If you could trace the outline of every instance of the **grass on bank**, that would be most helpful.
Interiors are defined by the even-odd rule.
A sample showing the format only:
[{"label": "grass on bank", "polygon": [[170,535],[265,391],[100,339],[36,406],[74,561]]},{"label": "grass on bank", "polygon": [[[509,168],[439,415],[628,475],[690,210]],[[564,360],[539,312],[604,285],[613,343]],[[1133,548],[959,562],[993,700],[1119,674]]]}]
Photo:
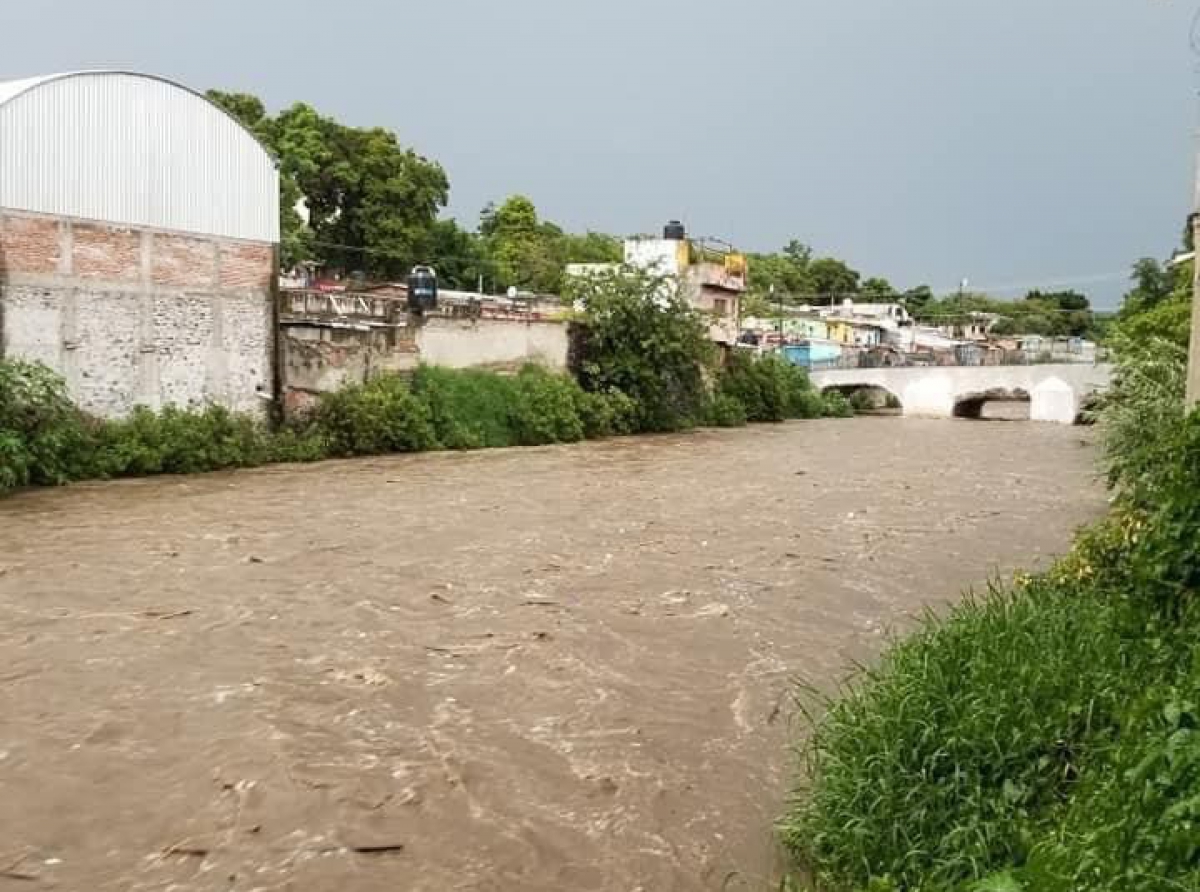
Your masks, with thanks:
[{"label": "grass on bank", "polygon": [[[156,412],[140,407],[124,420],[104,421],[87,416],[72,405],[62,379],[42,365],[5,360],[0,363],[0,493],[28,485],[56,485],[78,480],[200,472],[281,462],[444,449],[471,449],[570,442],[663,429],[662,412],[650,417],[635,396],[612,387],[587,391],[574,378],[531,365],[514,375],[423,366],[408,379],[388,374],[322,397],[308,418],[278,425],[216,406],[192,410],[168,407]],[[813,389],[804,373],[775,360],[744,361],[719,375],[701,397],[672,403],[673,429],[709,424],[727,427],[762,421],[852,414],[840,394],[824,398]],[[658,405],[674,396],[655,394]]]},{"label": "grass on bank", "polygon": [[1048,572],[991,588],[939,617],[929,616],[916,633],[894,644],[875,667],[858,674],[834,700],[806,703],[811,721],[796,789],[779,829],[798,870],[827,892],[1200,892],[1200,524],[1200,411],[1185,417],[1182,408],[1183,351],[1144,339],[1126,346],[1104,413],[1106,452],[1115,502],[1109,517],[1080,534],[1072,551]]}]

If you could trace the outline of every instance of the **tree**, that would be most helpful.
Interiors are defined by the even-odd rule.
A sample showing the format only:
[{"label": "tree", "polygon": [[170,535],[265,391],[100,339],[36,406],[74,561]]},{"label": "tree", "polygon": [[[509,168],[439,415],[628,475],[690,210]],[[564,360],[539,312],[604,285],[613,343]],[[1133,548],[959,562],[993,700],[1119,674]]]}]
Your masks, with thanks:
[{"label": "tree", "polygon": [[401,276],[414,264],[428,259],[426,253],[434,242],[437,213],[447,202],[449,185],[442,167],[401,146],[395,134],[383,128],[357,128],[345,126],[300,102],[271,118],[260,100],[247,94],[210,91],[207,96],[252,130],[278,158],[280,170],[281,251],[285,266],[305,260],[388,278]]},{"label": "tree", "polygon": [[1132,274],[1134,287],[1125,297],[1121,310],[1121,316],[1125,317],[1144,312],[1167,300],[1172,294],[1175,284],[1172,270],[1152,258],[1142,258],[1134,264]]},{"label": "tree", "polygon": [[440,282],[446,287],[468,290],[474,290],[482,279],[484,290],[496,286],[497,278],[495,267],[481,238],[474,233],[463,229],[452,219],[437,220],[431,230],[430,247],[424,252],[429,262],[437,271]]},{"label": "tree", "polygon": [[923,313],[934,298],[932,290],[928,285],[921,285],[906,291],[901,295],[900,300],[910,315],[916,317]]},{"label": "tree", "polygon": [[860,275],[841,260],[825,257],[812,261],[808,267],[814,293],[831,303],[837,298],[858,294]]},{"label": "tree", "polygon": [[703,319],[680,294],[675,280],[624,267],[610,272],[571,280],[571,296],[582,304],[587,321],[579,376],[584,389],[598,393],[620,391],[637,404],[638,429],[649,431],[666,431],[694,425],[702,418],[707,398],[706,375],[713,365],[714,351]]},{"label": "tree", "polygon": [[561,288],[566,258],[563,230],[552,223],[540,222],[533,202],[525,196],[515,194],[498,207],[489,204],[481,214],[480,230],[502,284],[540,293],[557,293]]},{"label": "tree", "polygon": [[864,296],[877,297],[893,297],[895,294],[895,290],[889,282],[885,278],[879,277],[872,277],[863,282],[861,288],[861,292]]}]

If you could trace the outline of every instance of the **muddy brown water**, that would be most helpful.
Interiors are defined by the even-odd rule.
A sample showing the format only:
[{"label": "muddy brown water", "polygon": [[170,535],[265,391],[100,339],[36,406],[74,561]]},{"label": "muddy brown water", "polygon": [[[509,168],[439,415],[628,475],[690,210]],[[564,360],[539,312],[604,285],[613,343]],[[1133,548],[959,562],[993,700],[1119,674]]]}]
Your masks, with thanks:
[{"label": "muddy brown water", "polygon": [[870,660],[891,628],[997,573],[1042,562],[1067,546],[1072,529],[1103,510],[1091,431],[1054,426],[867,417],[524,450],[410,456],[182,478],[118,482],[27,493],[0,502],[0,872],[0,889],[133,890],[763,890],[780,866],[772,832],[792,774],[793,679],[831,688],[853,660]]}]

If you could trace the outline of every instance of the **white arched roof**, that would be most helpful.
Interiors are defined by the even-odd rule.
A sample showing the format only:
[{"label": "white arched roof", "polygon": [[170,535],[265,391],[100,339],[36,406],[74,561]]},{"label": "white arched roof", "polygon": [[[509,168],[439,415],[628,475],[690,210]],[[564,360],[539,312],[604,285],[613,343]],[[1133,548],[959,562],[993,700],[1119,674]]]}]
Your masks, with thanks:
[{"label": "white arched roof", "polygon": [[92,71],[0,82],[0,208],[273,243],[279,236],[278,172],[274,159],[250,131],[204,96],[163,78],[130,72]]}]

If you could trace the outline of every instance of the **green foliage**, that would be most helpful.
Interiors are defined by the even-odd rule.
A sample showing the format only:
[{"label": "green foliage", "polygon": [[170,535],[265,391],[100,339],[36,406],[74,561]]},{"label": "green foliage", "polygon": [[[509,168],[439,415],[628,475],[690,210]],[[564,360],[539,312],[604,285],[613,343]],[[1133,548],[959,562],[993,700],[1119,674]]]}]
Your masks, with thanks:
[{"label": "green foliage", "polygon": [[591,392],[579,389],[576,394],[576,407],[584,429],[584,435],[589,439],[635,433],[638,421],[639,409],[630,397],[618,390]]},{"label": "green foliage", "polygon": [[812,386],[804,370],[773,353],[760,358],[741,352],[735,352],[718,379],[717,394],[737,400],[743,406],[746,420],[753,422],[781,422],[789,418],[811,417],[808,396],[812,391]]},{"label": "green foliage", "polygon": [[834,418],[845,418],[852,417],[855,413],[850,401],[838,391],[831,390],[822,394],[823,406],[823,416]]},{"label": "green foliage", "polygon": [[961,604],[943,621],[928,619],[922,631],[893,647],[877,668],[867,672],[829,708],[806,749],[811,784],[798,791],[782,829],[785,845],[832,889],[865,889],[873,877],[890,876],[898,890],[952,890],[1026,858],[1038,817],[1070,794],[1079,776],[1092,770],[1101,749],[1112,739],[1121,705],[1140,686],[1124,653],[1121,626],[1112,619],[1113,608],[1101,599],[1071,598],[1035,586],[1017,591],[996,590]]},{"label": "green foliage", "polygon": [[517,397],[513,419],[515,436],[518,443],[528,445],[580,441],[584,436],[584,424],[578,412],[580,388],[574,380],[565,376],[551,373],[536,365],[529,365],[522,369],[515,382]]},{"label": "green foliage", "polygon": [[347,387],[337,392],[323,396],[315,414],[315,423],[324,435],[331,454],[343,456],[379,454],[414,451],[435,448],[439,443],[429,404],[415,396],[404,381],[396,375],[382,375],[365,384]]},{"label": "green foliage", "polygon": [[1096,320],[1086,296],[1074,291],[1042,292],[1034,290],[1022,300],[1001,300],[982,294],[953,295],[940,299],[930,297],[917,299],[912,293],[905,296],[905,302],[911,314],[924,323],[936,325],[966,325],[972,321],[971,314],[988,314],[1000,317],[993,325],[991,333],[1002,336],[1018,334],[1041,335],[1050,337],[1095,336]]},{"label": "green foliage", "polygon": [[0,361],[0,492],[27,485],[57,485],[87,474],[94,435],[92,427],[69,399],[63,380],[43,365],[18,361]]},{"label": "green foliage", "polygon": [[[250,95],[210,91],[207,96],[243,122],[279,159],[281,186],[281,251],[284,264],[313,261],[381,278],[402,276],[414,263],[426,261],[437,239],[435,216],[447,202],[449,183],[441,166],[401,146],[394,133],[383,128],[353,128],[324,116],[308,105],[299,102],[274,117],[267,115],[261,101]],[[308,212],[307,223],[295,207],[302,199]]]},{"label": "green foliage", "polygon": [[743,426],[748,422],[746,407],[739,399],[727,393],[717,392],[710,402],[707,420],[708,424],[718,427],[738,427]]},{"label": "green foliage", "polygon": [[580,379],[585,390],[596,392],[620,391],[636,404],[638,431],[668,431],[691,427],[703,419],[708,397],[705,376],[713,361],[713,349],[701,316],[687,304],[672,281],[628,268],[606,274],[579,279],[572,283],[574,297],[583,304],[588,326]]},{"label": "green foliage", "polygon": [[94,469],[104,476],[140,476],[162,474],[186,474],[230,468],[260,465],[271,458],[271,435],[265,424],[248,416],[235,414],[221,406],[211,406],[198,411],[191,411],[169,406],[157,413],[143,407],[137,408],[127,419],[105,423]]},{"label": "green foliage", "polygon": [[[892,647],[877,668],[863,673],[815,724],[802,784],[781,827],[788,848],[832,891],[886,889],[898,892],[1150,892],[1200,889],[1200,481],[1200,412],[1182,411],[1184,368],[1182,317],[1188,300],[1182,280],[1169,289],[1157,265],[1141,262],[1133,289],[1112,333],[1119,371],[1101,412],[1114,506],[1108,517],[1080,534],[1071,552],[1047,572],[967,601],[944,619],[927,618],[918,633]],[[1053,298],[1070,313],[1078,303],[1070,294]]]},{"label": "green foliage", "polygon": [[513,378],[482,370],[456,370],[433,366],[421,366],[413,377],[413,390],[427,407],[437,443],[443,448],[460,450],[514,446],[518,443],[513,424],[513,412],[519,398]]}]

